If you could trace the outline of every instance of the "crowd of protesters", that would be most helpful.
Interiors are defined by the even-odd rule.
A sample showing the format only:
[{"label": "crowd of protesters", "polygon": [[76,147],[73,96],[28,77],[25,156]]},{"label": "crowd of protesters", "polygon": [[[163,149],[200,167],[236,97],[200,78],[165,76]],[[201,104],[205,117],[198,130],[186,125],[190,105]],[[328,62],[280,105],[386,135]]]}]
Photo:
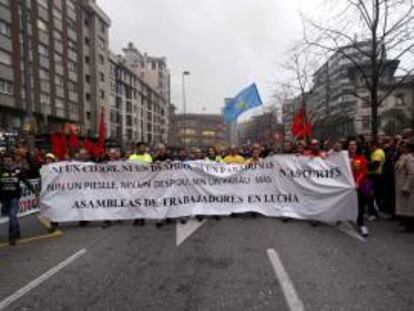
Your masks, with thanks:
[{"label": "crowd of protesters", "polygon": [[[394,137],[379,135],[376,140],[366,141],[364,136],[352,137],[335,141],[328,140],[321,142],[315,139],[283,142],[283,146],[274,149],[261,146],[259,144],[243,145],[239,148],[233,147],[226,149],[211,147],[206,150],[194,148],[188,151],[184,149],[170,149],[161,144],[152,149],[140,141],[132,152],[124,152],[118,148],[109,148],[99,156],[92,156],[85,147],[65,156],[64,160],[72,160],[86,162],[91,161],[100,162],[124,160],[136,161],[145,164],[154,162],[203,160],[229,164],[250,164],[260,161],[266,157],[281,153],[324,158],[335,152],[348,151],[352,170],[358,195],[358,218],[356,223],[361,234],[365,236],[369,235],[366,221],[373,221],[381,219],[397,219],[400,223],[399,231],[406,232],[414,232],[414,137],[412,129],[407,129],[400,135]],[[0,154],[0,198],[2,206],[2,214],[9,216],[9,242],[13,246],[20,237],[20,232],[17,215],[22,182],[32,189],[29,179],[39,178],[40,168],[44,165],[58,160],[54,154],[35,149],[31,150],[24,144],[17,144],[13,149]],[[145,225],[145,219],[134,219],[133,225]],[[170,220],[156,222],[158,228]],[[104,221],[103,227],[111,226],[111,221]],[[85,227],[89,222],[83,221],[78,224]],[[52,231],[59,225],[52,222]],[[179,220],[185,223],[185,218]]]}]

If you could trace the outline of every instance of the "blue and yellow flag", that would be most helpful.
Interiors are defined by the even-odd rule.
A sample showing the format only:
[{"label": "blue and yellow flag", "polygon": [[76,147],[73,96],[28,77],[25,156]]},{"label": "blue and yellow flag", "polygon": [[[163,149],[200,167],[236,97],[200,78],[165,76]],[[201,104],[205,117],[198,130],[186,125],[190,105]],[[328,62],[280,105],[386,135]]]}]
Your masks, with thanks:
[{"label": "blue and yellow flag", "polygon": [[230,123],[237,120],[238,116],[242,114],[242,113],[251,109],[262,105],[262,101],[259,94],[257,87],[255,82],[248,87],[242,90],[236,97],[231,99],[224,107],[224,122]]}]

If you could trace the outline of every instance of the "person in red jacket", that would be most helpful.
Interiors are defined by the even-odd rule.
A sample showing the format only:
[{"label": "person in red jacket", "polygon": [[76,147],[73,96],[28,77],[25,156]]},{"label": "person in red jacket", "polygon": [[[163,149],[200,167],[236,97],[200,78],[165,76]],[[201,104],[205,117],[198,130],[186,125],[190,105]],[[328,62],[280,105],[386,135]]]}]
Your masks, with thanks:
[{"label": "person in red jacket", "polygon": [[348,149],[351,165],[352,172],[355,182],[358,198],[358,213],[357,224],[359,228],[361,235],[368,236],[369,232],[367,228],[364,223],[364,216],[365,206],[368,202],[370,196],[366,189],[367,185],[366,182],[370,182],[367,178],[367,170],[368,172],[367,161],[364,156],[357,153],[357,144],[355,140],[351,140],[348,145]]}]

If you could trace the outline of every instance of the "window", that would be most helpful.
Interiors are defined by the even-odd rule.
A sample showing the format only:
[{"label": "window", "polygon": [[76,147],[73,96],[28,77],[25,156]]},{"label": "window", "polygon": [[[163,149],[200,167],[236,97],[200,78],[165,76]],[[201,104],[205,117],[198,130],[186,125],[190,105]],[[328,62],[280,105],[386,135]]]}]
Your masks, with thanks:
[{"label": "window", "polygon": [[76,51],[77,47],[76,44],[77,43],[71,40],[68,40],[68,47],[71,49]]},{"label": "window", "polygon": [[126,109],[126,110],[128,113],[132,113],[132,103],[131,102],[127,102]]},{"label": "window", "polygon": [[47,70],[40,68],[39,73],[39,78],[42,80],[49,80],[49,72]]},{"label": "window", "polygon": [[126,120],[127,126],[132,126],[132,117],[131,116],[127,116]]},{"label": "window", "polygon": [[110,115],[110,119],[111,123],[116,123],[116,112],[115,110],[111,110]]},{"label": "window", "polygon": [[86,115],[87,120],[91,120],[91,112],[87,112]]},{"label": "window", "polygon": [[72,10],[75,11],[76,7],[75,9],[75,5],[73,1],[71,0],[67,0],[66,3],[67,7]]},{"label": "window", "polygon": [[362,98],[362,108],[369,108],[371,105],[370,101],[370,97],[368,96],[366,96]]},{"label": "window", "polygon": [[11,57],[10,53],[6,52],[7,51],[0,50],[0,63],[7,65],[11,65]]},{"label": "window", "polygon": [[202,132],[202,136],[209,137],[214,137],[216,135],[215,131],[210,131],[206,130]]},{"label": "window", "polygon": [[56,53],[54,53],[54,59],[55,63],[62,64],[63,60],[62,56],[60,54]]},{"label": "window", "polygon": [[48,27],[47,25],[43,20],[39,19],[37,21],[37,26],[39,30],[46,32],[48,32]]},{"label": "window", "polygon": [[76,63],[72,61],[68,61],[68,67],[69,71],[75,72],[76,70]]},{"label": "window", "polygon": [[88,83],[90,83],[90,75],[86,74],[85,77],[85,81]]},{"label": "window", "polygon": [[88,64],[90,63],[90,57],[89,56],[85,56],[85,63]]},{"label": "window", "polygon": [[37,1],[39,5],[45,7],[43,8],[48,9],[48,1],[46,0],[37,0]]},{"label": "window", "polygon": [[102,90],[100,90],[100,97],[101,99],[105,99],[105,92]]},{"label": "window", "polygon": [[60,11],[54,7],[53,10],[53,15],[54,19],[60,20],[61,22],[62,18],[62,14],[61,11]]},{"label": "window", "polygon": [[105,44],[105,39],[104,41],[101,37],[100,39],[99,37],[98,44],[99,49],[104,50],[105,50],[106,45]]},{"label": "window", "polygon": [[59,75],[55,75],[55,82],[56,86],[61,86],[62,88],[64,84],[64,80],[63,77]]},{"label": "window", "polygon": [[89,25],[89,20],[86,18],[85,17],[84,24],[87,28]]},{"label": "window", "polygon": [[0,20],[0,33],[4,35],[9,37],[11,36],[11,32],[9,24],[8,24],[5,22]]},{"label": "window", "polygon": [[104,22],[102,21],[101,20],[100,29],[102,34],[105,34],[106,26]]},{"label": "window", "polygon": [[76,92],[76,84],[73,82],[69,81],[68,84],[68,90],[71,92]]},{"label": "window", "polygon": [[90,93],[86,93],[85,96],[86,101],[90,101],[91,99],[91,94]]},{"label": "window", "polygon": [[104,73],[100,72],[100,81],[103,82],[105,81],[105,77]]},{"label": "window", "polygon": [[59,31],[55,30],[53,33],[53,36],[56,42],[57,41],[62,42],[62,35]]},{"label": "window", "polygon": [[100,54],[99,57],[100,64],[104,65],[105,62],[104,57],[104,56]]},{"label": "window", "polygon": [[13,86],[12,82],[6,80],[0,79],[0,93],[3,94],[8,95],[12,95],[13,93],[13,89],[12,91]]},{"label": "window", "polygon": [[156,62],[154,61],[152,61],[152,70],[156,70]]},{"label": "window", "polygon": [[62,100],[58,98],[56,98],[54,102],[56,107],[57,108],[62,109],[64,108],[64,104],[63,100]]},{"label": "window", "polygon": [[43,105],[50,105],[50,96],[46,94],[42,93],[40,96],[40,103]]},{"label": "window", "polygon": [[362,129],[365,130],[369,130],[371,127],[370,121],[371,122],[370,116],[363,116],[362,119]]},{"label": "window", "polygon": [[90,41],[89,37],[85,37],[84,40],[85,45],[89,46]]},{"label": "window", "polygon": [[47,57],[49,56],[49,52],[48,47],[44,45],[39,43],[38,51],[40,55]]}]

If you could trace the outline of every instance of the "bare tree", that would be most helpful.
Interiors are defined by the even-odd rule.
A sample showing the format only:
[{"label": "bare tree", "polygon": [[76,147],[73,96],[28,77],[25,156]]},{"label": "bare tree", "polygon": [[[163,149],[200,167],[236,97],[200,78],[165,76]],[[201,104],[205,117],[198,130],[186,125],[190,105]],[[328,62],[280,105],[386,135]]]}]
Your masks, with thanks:
[{"label": "bare tree", "polygon": [[312,51],[303,41],[297,41],[285,53],[286,57],[280,65],[278,71],[280,75],[275,83],[276,88],[273,94],[273,98],[282,105],[292,101],[292,100],[296,101],[304,111],[305,121],[314,123],[314,122],[321,113],[324,108],[324,102],[316,102],[313,97],[312,91],[313,85],[313,74],[320,64],[319,63],[322,58],[321,55],[316,54],[316,51]]},{"label": "bare tree", "polygon": [[[371,135],[376,138],[378,131],[378,108],[389,95],[414,72],[414,66],[403,66],[401,62],[398,70],[402,73],[401,78],[394,81],[385,89],[383,79],[392,66],[396,66],[387,57],[386,51],[392,54],[393,59],[403,60],[414,53],[414,5],[413,0],[335,0],[335,6],[338,12],[331,21],[318,22],[302,14],[305,40],[308,45],[326,51],[340,54],[351,63],[357,73],[362,87],[369,91],[371,112]],[[370,47],[365,49],[361,42]],[[359,96],[356,91],[355,96]]]}]

